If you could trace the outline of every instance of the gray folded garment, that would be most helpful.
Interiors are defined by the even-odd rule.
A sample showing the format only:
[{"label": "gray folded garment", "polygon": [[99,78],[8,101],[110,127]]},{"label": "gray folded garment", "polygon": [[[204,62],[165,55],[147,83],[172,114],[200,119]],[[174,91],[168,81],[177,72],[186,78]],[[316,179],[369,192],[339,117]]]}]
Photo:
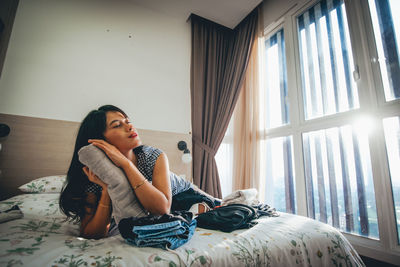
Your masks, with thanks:
[{"label": "gray folded garment", "polygon": [[131,217],[143,217],[148,215],[148,212],[146,211],[138,200],[124,172],[111,161],[102,150],[91,144],[81,148],[78,152],[80,162],[85,165],[104,182],[108,185],[108,191],[112,204],[113,211],[112,212],[117,224],[118,224],[121,219]]},{"label": "gray folded garment", "polygon": [[16,205],[11,208],[5,211],[0,211],[0,223],[2,223],[13,220],[18,219],[23,217],[23,213],[22,212],[18,206],[19,205]]}]

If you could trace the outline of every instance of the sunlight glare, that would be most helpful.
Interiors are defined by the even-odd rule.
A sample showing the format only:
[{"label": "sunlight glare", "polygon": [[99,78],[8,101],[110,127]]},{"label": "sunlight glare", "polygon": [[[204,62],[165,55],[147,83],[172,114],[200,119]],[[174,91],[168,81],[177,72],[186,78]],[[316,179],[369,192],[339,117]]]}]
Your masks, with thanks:
[{"label": "sunlight glare", "polygon": [[376,124],[375,119],[373,116],[369,115],[362,115],[358,117],[357,117],[354,122],[353,124],[354,130],[360,134],[367,135],[368,135],[372,134],[375,128]]}]

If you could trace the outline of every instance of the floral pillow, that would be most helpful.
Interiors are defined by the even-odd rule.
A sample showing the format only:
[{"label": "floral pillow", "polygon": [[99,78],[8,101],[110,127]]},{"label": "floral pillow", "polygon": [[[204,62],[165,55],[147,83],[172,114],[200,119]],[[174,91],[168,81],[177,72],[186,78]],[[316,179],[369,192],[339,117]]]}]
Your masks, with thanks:
[{"label": "floral pillow", "polygon": [[49,176],[38,178],[20,186],[19,189],[24,192],[29,193],[60,193],[66,179],[66,175],[57,175],[53,176]]}]

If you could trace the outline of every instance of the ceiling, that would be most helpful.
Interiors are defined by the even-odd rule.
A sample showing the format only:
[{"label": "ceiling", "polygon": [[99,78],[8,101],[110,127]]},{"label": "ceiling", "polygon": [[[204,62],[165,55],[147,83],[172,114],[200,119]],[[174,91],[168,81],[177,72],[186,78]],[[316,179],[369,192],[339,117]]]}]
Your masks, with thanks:
[{"label": "ceiling", "polygon": [[180,17],[186,19],[193,13],[200,16],[230,28],[233,28],[243,20],[262,0],[131,0],[141,6],[163,13],[173,16]]}]

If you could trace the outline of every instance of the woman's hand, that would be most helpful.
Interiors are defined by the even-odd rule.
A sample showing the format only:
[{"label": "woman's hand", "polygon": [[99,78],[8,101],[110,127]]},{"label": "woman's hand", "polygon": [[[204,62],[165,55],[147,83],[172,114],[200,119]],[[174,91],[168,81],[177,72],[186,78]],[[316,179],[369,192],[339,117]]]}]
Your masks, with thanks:
[{"label": "woman's hand", "polygon": [[99,185],[100,186],[104,189],[107,188],[107,184],[105,183],[100,179],[86,166],[82,168],[84,172],[87,176],[89,180],[90,181],[94,183]]},{"label": "woman's hand", "polygon": [[121,167],[129,161],[116,147],[105,141],[100,139],[89,139],[88,142],[99,148],[103,150],[106,154],[113,162],[116,166]]}]

